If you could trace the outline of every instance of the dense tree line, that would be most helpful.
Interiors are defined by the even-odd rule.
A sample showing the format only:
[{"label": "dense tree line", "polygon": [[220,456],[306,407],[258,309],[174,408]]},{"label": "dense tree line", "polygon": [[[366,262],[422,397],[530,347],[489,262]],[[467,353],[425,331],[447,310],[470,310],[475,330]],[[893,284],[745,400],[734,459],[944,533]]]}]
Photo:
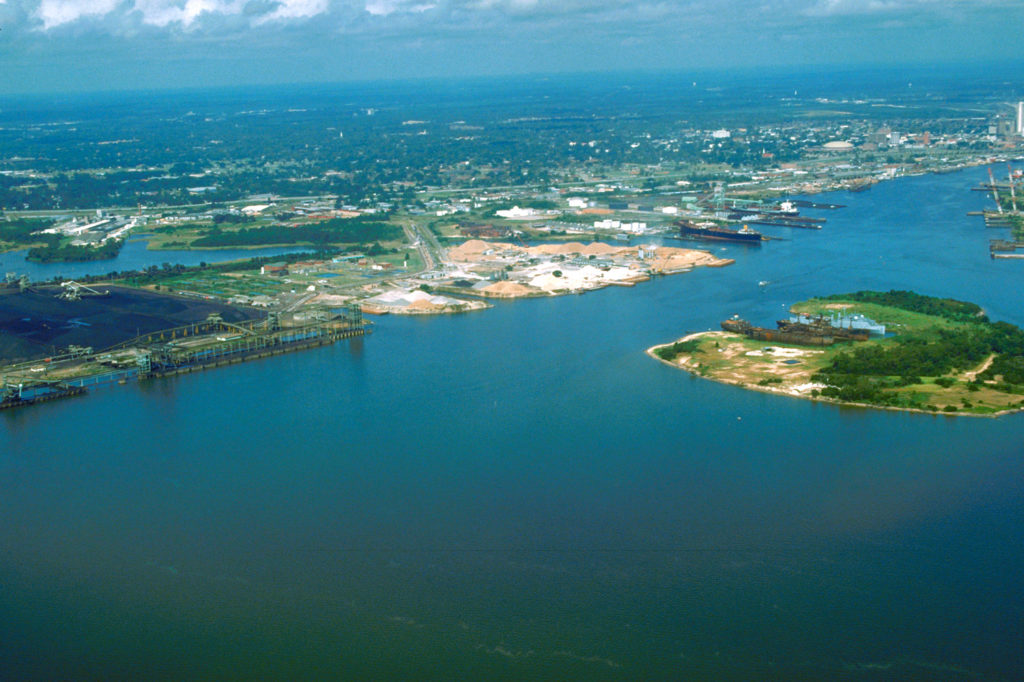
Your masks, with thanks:
[{"label": "dense tree line", "polygon": [[876,304],[939,317],[958,322],[983,322],[988,320],[979,305],[947,298],[938,298],[903,290],[891,290],[887,292],[869,291],[861,291],[850,294],[833,295],[824,297],[824,300],[841,300]]},{"label": "dense tree line", "polygon": [[983,326],[940,331],[937,338],[931,339],[915,336],[897,337],[892,345],[872,344],[859,345],[846,352],[837,354],[826,371],[830,374],[854,375],[909,376],[939,376],[955,370],[967,369],[980,363],[994,350],[990,334]]},{"label": "dense tree line", "polygon": [[309,243],[314,245],[367,243],[400,239],[405,235],[399,226],[386,223],[333,219],[327,221],[298,226],[276,225],[254,228],[245,228],[233,231],[224,231],[215,225],[206,235],[193,241],[191,246],[200,247],[220,247]]},{"label": "dense tree line", "polygon": [[123,244],[123,240],[111,239],[98,246],[78,245],[53,243],[43,246],[31,248],[26,256],[28,260],[43,263],[65,261],[86,261],[107,260],[115,258],[118,254]]},{"label": "dense tree line", "polygon": [[30,244],[45,241],[45,235],[37,235],[33,233],[51,226],[52,221],[41,219],[15,219],[13,220],[0,220],[0,242],[6,242],[16,244]]},{"label": "dense tree line", "polygon": [[[993,363],[976,378],[976,382],[1003,378],[994,388],[1009,392],[1019,392],[1024,381],[1024,330],[1005,322],[989,322],[977,305],[950,299],[940,299],[903,291],[867,292],[831,297],[837,300],[859,300],[930,314],[963,323],[953,328],[936,330],[930,334],[897,336],[890,343],[857,345],[847,351],[836,354],[828,366],[815,375],[814,379],[828,385],[821,394],[842,400],[892,405],[904,403],[908,398],[886,390],[921,383],[921,377],[940,377],[976,367],[993,355]],[[951,385],[949,377],[935,383]]]},{"label": "dense tree line", "polygon": [[672,344],[655,349],[654,353],[660,358],[664,360],[671,361],[680,354],[696,352],[700,344],[700,339],[693,339],[685,341],[678,341]]}]

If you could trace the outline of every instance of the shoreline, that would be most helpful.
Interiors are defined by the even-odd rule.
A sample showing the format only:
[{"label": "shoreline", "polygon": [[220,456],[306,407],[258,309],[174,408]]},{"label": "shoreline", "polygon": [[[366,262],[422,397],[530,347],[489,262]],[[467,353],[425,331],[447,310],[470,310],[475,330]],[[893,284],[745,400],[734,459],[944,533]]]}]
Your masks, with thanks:
[{"label": "shoreline", "polygon": [[671,342],[654,345],[645,350],[646,354],[657,361],[678,370],[682,370],[695,377],[748,390],[827,404],[842,407],[852,407],[914,413],[933,416],[994,418],[1024,412],[1024,408],[1002,410],[986,414],[957,411],[953,412],[934,411],[915,408],[878,405],[868,403],[848,402],[826,397],[809,395],[794,391],[728,380],[723,378],[699,374],[694,367],[688,366],[685,361],[681,363],[660,358],[655,352],[656,350],[676,343],[694,340],[707,336],[724,334],[724,332],[710,330],[702,332],[693,332]]}]

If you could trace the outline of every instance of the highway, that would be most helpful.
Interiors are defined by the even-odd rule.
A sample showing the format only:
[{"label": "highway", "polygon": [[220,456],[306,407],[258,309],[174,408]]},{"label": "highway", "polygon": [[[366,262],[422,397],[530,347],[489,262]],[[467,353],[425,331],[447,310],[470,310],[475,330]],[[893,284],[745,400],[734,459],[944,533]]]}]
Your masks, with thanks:
[{"label": "highway", "polygon": [[415,223],[402,225],[410,244],[415,244],[424,263],[424,267],[420,272],[428,272],[442,266],[446,261],[446,252],[431,231]]}]

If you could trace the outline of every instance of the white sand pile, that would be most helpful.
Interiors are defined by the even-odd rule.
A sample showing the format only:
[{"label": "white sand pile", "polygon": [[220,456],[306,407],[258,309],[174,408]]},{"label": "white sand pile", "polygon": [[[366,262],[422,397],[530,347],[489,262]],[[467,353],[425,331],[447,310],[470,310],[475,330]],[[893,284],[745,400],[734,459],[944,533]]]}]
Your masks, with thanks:
[{"label": "white sand pile", "polygon": [[558,291],[565,291],[572,288],[570,282],[565,277],[557,277],[550,273],[535,276],[530,282],[530,286],[551,293]]}]

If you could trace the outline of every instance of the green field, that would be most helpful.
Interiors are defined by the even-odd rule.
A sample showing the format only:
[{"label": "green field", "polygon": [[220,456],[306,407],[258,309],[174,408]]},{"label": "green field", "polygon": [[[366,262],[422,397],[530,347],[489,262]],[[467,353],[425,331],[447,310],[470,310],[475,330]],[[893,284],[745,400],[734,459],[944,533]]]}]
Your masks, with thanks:
[{"label": "green field", "polygon": [[887,325],[887,336],[863,342],[848,341],[825,347],[806,346],[760,341],[725,332],[707,333],[691,341],[655,347],[652,352],[657,357],[701,376],[733,384],[779,392],[794,396],[901,409],[915,409],[935,412],[986,415],[1024,408],[1024,332],[1010,324],[990,322],[976,305],[952,300],[920,296],[911,292],[860,292],[850,295],[813,299],[793,305],[792,311],[811,315],[835,313],[860,314]]}]

